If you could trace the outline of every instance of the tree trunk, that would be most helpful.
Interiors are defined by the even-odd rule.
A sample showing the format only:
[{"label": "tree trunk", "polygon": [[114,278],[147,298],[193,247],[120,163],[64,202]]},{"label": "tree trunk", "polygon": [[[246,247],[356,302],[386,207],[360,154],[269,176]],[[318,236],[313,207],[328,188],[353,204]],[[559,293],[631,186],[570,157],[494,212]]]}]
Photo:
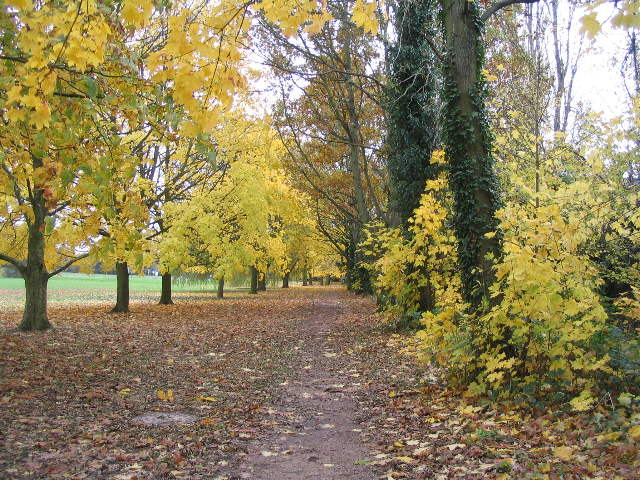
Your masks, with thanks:
[{"label": "tree trunk", "polygon": [[289,282],[290,272],[286,272],[283,277],[282,286],[282,288],[289,288]]},{"label": "tree trunk", "polygon": [[324,279],[324,284],[325,286],[329,286],[331,283],[331,278],[328,274]]},{"label": "tree trunk", "polygon": [[313,273],[310,271],[307,277],[308,277],[308,285],[311,286],[313,285]]},{"label": "tree trunk", "polygon": [[324,286],[324,277],[320,277],[319,282],[320,282],[320,286]]},{"label": "tree trunk", "polygon": [[25,307],[21,324],[18,326],[21,331],[45,330],[51,327],[47,313],[47,296],[48,274],[44,271],[38,269],[31,272],[26,271],[24,277],[26,293]]},{"label": "tree trunk", "polygon": [[251,270],[251,278],[250,289],[249,293],[252,294],[257,294],[258,292],[258,271],[256,267],[252,266],[250,270]]},{"label": "tree trunk", "polygon": [[128,266],[126,262],[116,262],[117,288],[117,299],[115,307],[110,312],[117,313],[129,313],[129,277]]},{"label": "tree trunk", "polygon": [[463,286],[462,291],[465,300],[476,310],[483,304],[483,298],[493,302],[488,290],[495,280],[494,263],[501,255],[501,247],[499,235],[489,238],[484,235],[497,229],[495,213],[500,206],[499,188],[491,154],[491,138],[486,117],[485,101],[486,89],[482,71],[484,64],[484,47],[482,41],[482,25],[476,3],[465,0],[442,0],[446,55],[444,67],[444,124],[443,141],[450,170],[450,181],[455,201],[454,227],[458,241],[458,252]]},{"label": "tree trunk", "polygon": [[224,287],[225,281],[224,276],[218,280],[217,293],[217,298],[223,298],[224,296]]},{"label": "tree trunk", "polygon": [[267,290],[266,285],[266,272],[262,272],[259,276],[257,290],[260,291],[265,291]]},{"label": "tree trunk", "polygon": [[307,286],[308,284],[308,272],[306,267],[304,267],[303,270],[303,281],[302,286]]},{"label": "tree trunk", "polygon": [[159,304],[164,305],[173,305],[172,296],[172,278],[171,273],[164,273],[162,276],[162,283],[161,296]]},{"label": "tree trunk", "polygon": [[[18,328],[24,331],[45,330],[51,327],[47,313],[47,288],[49,275],[46,268],[45,259],[45,221],[47,213],[46,201],[44,197],[44,191],[40,188],[35,188],[32,203],[34,218],[28,222],[28,247],[26,267],[21,271],[25,282],[26,297],[23,318]],[[42,167],[41,159],[33,157],[33,168]]]}]

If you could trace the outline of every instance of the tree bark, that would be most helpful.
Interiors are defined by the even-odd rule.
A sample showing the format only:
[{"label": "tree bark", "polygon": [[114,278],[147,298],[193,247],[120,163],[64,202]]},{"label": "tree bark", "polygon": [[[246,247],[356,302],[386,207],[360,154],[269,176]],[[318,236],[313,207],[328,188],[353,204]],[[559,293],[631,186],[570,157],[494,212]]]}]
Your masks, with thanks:
[{"label": "tree bark", "polygon": [[172,278],[171,273],[164,273],[162,276],[162,283],[161,296],[159,304],[164,305],[173,305],[172,296]]},{"label": "tree bark", "polygon": [[479,17],[477,3],[466,0],[442,0],[446,52],[444,90],[444,130],[443,134],[447,161],[450,168],[450,181],[456,205],[454,223],[458,244],[458,251],[463,286],[462,293],[473,309],[478,309],[486,298],[491,303],[498,300],[490,296],[488,290],[495,280],[494,263],[502,253],[499,235],[487,239],[485,234],[496,231],[497,223],[495,212],[500,207],[499,188],[491,154],[491,138],[486,118],[485,99],[486,93],[482,70],[484,66],[484,46],[482,40],[482,23]]},{"label": "tree bark", "polygon": [[266,285],[266,272],[260,272],[260,274],[258,280],[257,290],[260,291],[265,291],[267,290]]},{"label": "tree bark", "polygon": [[129,277],[128,266],[126,262],[117,262],[116,265],[117,287],[117,299],[115,307],[110,312],[117,313],[129,313]]},{"label": "tree bark", "polygon": [[249,293],[252,294],[257,294],[258,292],[258,271],[256,267],[252,266],[250,270],[251,270],[251,274],[250,289]]},{"label": "tree bark", "polygon": [[331,283],[331,278],[328,274],[324,279],[324,284],[325,286],[329,286]]},{"label": "tree bark", "polygon": [[[34,216],[32,220],[27,220],[28,228],[27,262],[25,267],[21,270],[25,283],[26,296],[24,314],[18,329],[25,331],[45,330],[51,327],[47,313],[47,289],[49,274],[46,269],[45,258],[45,221],[47,214],[46,200],[43,189],[36,187],[33,192],[32,207]],[[36,157],[32,158],[34,168],[42,167],[42,160]]]},{"label": "tree bark", "polygon": [[217,293],[217,298],[223,298],[224,296],[224,287],[225,281],[224,276],[218,280]]},{"label": "tree bark", "polygon": [[302,286],[307,286],[308,284],[308,272],[306,267],[304,267],[303,270],[303,281]]},{"label": "tree bark", "polygon": [[289,288],[289,282],[290,272],[286,272],[283,277],[282,286],[282,288]]}]

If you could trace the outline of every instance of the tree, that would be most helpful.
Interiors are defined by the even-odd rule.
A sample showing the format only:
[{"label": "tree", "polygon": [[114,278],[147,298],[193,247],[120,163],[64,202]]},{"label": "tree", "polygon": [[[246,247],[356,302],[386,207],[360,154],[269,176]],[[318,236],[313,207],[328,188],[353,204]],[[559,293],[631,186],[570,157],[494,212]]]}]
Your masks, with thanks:
[{"label": "tree", "polygon": [[486,83],[484,65],[483,23],[494,13],[500,9],[516,3],[533,3],[538,0],[495,1],[481,17],[477,1],[457,0],[441,0],[444,37],[443,140],[455,204],[454,226],[458,244],[458,256],[462,273],[463,295],[474,310],[480,308],[485,300],[494,302],[488,290],[495,280],[494,263],[501,255],[500,235],[487,236],[496,230],[498,224],[495,214],[501,205],[498,182],[491,153],[491,134],[488,126],[485,102],[486,94]]},{"label": "tree", "polygon": [[[363,228],[373,215],[384,215],[380,200],[381,169],[377,168],[379,146],[382,142],[381,115],[381,83],[377,77],[379,71],[378,52],[370,46],[374,38],[361,32],[360,20],[363,15],[362,4],[344,0],[328,1],[327,8],[334,19],[311,31],[303,29],[298,30],[295,37],[289,38],[271,24],[263,21],[261,28],[265,49],[269,48],[265,63],[272,67],[280,83],[282,96],[275,113],[276,123],[291,159],[290,168],[297,171],[296,177],[307,184],[305,190],[312,189],[337,210],[335,214],[346,220],[349,233],[348,244],[341,246],[347,268],[347,285],[357,292],[371,292],[366,269],[362,268],[357,247],[363,237]],[[328,186],[335,178],[341,188],[339,196]]]}]

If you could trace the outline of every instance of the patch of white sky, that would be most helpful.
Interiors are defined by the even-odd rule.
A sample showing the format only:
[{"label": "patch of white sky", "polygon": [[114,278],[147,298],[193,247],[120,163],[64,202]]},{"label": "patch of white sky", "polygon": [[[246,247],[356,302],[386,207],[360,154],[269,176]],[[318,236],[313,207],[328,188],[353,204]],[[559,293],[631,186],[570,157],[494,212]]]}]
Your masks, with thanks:
[{"label": "patch of white sky", "polygon": [[[629,96],[626,88],[622,71],[622,64],[628,48],[628,37],[631,31],[613,27],[610,21],[615,9],[614,4],[605,4],[598,7],[598,19],[602,25],[602,29],[594,39],[590,48],[584,54],[579,63],[574,88],[574,98],[576,102],[581,102],[593,111],[601,113],[604,119],[610,119],[624,114],[629,111]],[[576,17],[577,23],[586,12],[580,8]],[[580,34],[577,27],[574,31],[574,41],[578,43]]]},{"label": "patch of white sky", "polygon": [[[592,42],[584,42],[586,49],[579,62],[573,89],[573,104],[576,107],[580,105],[587,109],[601,114],[606,121],[629,112],[629,97],[621,69],[628,47],[629,30],[617,28],[611,25],[611,18],[617,6],[612,3],[597,6],[598,18],[603,28]],[[255,49],[247,58],[247,66],[260,74],[253,77],[252,88],[261,100],[253,107],[259,112],[269,114],[274,103],[281,95],[274,88],[273,79],[269,80],[269,69],[264,64],[265,60],[264,53]],[[580,19],[589,12],[583,7],[579,7],[574,16],[574,23],[571,34],[574,49],[580,42]],[[566,14],[570,3],[566,0],[560,0],[561,9],[560,14]],[[552,44],[548,41],[549,58],[552,58]],[[307,82],[299,80],[302,86]]]}]

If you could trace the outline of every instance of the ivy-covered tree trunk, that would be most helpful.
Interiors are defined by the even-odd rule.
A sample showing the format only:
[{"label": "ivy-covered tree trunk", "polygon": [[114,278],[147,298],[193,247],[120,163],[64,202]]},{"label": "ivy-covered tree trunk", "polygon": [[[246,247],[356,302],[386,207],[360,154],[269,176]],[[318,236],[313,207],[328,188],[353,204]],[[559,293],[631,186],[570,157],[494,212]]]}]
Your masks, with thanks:
[{"label": "ivy-covered tree trunk", "polygon": [[483,77],[484,53],[482,38],[483,27],[476,2],[465,0],[441,0],[445,43],[444,86],[444,115],[443,138],[448,166],[450,171],[450,184],[455,198],[455,211],[454,226],[458,241],[458,250],[464,298],[475,309],[481,308],[484,299],[491,301],[488,289],[495,281],[494,260],[502,255],[499,237],[487,238],[485,234],[496,231],[497,224],[495,213],[500,206],[498,183],[491,154],[491,137],[486,117],[485,102],[485,82]]},{"label": "ivy-covered tree trunk", "polygon": [[217,298],[223,298],[224,296],[224,291],[225,279],[223,275],[218,281],[217,292]]},{"label": "ivy-covered tree trunk", "polygon": [[33,197],[34,217],[28,227],[28,249],[26,266],[21,270],[25,283],[26,297],[23,317],[18,329],[25,331],[45,330],[51,327],[47,313],[47,290],[49,275],[46,268],[44,255],[45,247],[45,238],[44,234],[46,213],[47,213],[42,189],[36,189]]},{"label": "ivy-covered tree trunk", "polygon": [[282,288],[289,288],[289,284],[290,272],[286,272],[283,277],[282,286]]},{"label": "ivy-covered tree trunk", "polygon": [[258,271],[256,267],[252,266],[250,270],[251,276],[250,285],[250,289],[249,293],[252,294],[257,294],[258,292]]},{"label": "ivy-covered tree trunk", "polygon": [[352,232],[354,239],[351,244],[347,247],[345,256],[346,270],[346,285],[348,289],[356,294],[372,294],[372,288],[370,276],[368,270],[361,265],[362,257],[361,253],[358,251],[357,246],[359,242],[359,236]]},{"label": "ivy-covered tree trunk", "polygon": [[117,297],[116,304],[111,311],[115,313],[125,313],[129,312],[129,277],[128,266],[126,262],[117,262],[116,265],[117,293]]},{"label": "ivy-covered tree trunk", "polygon": [[171,273],[166,272],[162,276],[161,296],[160,299],[159,304],[164,305],[173,305],[172,296],[172,278]]},{"label": "ivy-covered tree trunk", "polygon": [[[410,238],[409,221],[420,202],[427,180],[436,179],[441,170],[439,165],[427,162],[437,144],[438,133],[437,78],[438,73],[435,56],[429,44],[435,38],[436,24],[437,0],[399,0],[395,14],[395,22],[398,35],[396,45],[391,49],[390,56],[393,60],[391,67],[391,84],[388,91],[389,133],[389,151],[388,167],[390,182],[390,224],[401,228],[406,238]],[[417,285],[419,292],[419,308],[422,312],[435,308],[435,298],[432,285]],[[418,270],[421,283],[430,277],[425,268],[412,267],[408,274]]]},{"label": "ivy-covered tree trunk", "polygon": [[427,180],[436,178],[440,171],[439,166],[430,164],[428,160],[436,147],[438,135],[438,110],[437,99],[438,71],[433,53],[429,44],[436,35],[435,14],[437,10],[437,0],[399,0],[395,14],[395,26],[398,33],[396,43],[391,49],[391,84],[388,90],[389,146],[388,168],[390,183],[390,200],[391,222],[406,229],[414,211],[419,205]]}]

